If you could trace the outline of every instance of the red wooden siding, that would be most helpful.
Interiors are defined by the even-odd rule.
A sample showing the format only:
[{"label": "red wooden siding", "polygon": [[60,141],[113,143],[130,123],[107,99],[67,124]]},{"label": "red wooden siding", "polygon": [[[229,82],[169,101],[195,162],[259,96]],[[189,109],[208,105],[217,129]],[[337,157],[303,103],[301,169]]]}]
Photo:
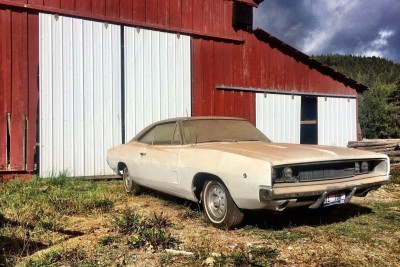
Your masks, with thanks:
[{"label": "red wooden siding", "polygon": [[22,10],[12,9],[12,10],[0,7],[0,28],[2,33],[0,37],[0,110],[0,171],[10,170],[12,171],[29,170],[33,170],[34,150],[36,143],[36,121],[38,94],[38,83],[37,79],[38,65],[38,18],[37,14],[31,14]]},{"label": "red wooden siding", "polygon": [[[44,8],[51,8],[51,12],[63,14],[63,10],[69,14],[73,14],[84,17],[99,16],[104,16],[104,20],[111,19],[121,19],[121,21],[127,21],[141,23],[149,23],[149,26],[154,25],[160,25],[175,29],[203,32],[212,35],[227,36],[227,37],[236,35],[231,26],[232,20],[232,1],[220,0],[136,0],[73,0],[69,1],[55,0],[18,0],[19,3],[32,5],[28,7],[37,9]],[[2,3],[15,3],[15,1],[9,1],[3,0]]]},{"label": "red wooden siding", "polygon": [[307,65],[286,54],[277,48],[273,48],[268,42],[264,42],[258,39],[253,35],[246,32],[242,32],[245,41],[245,45],[214,41],[197,38],[192,38],[193,68],[193,116],[199,116],[206,115],[210,116],[219,115],[243,117],[255,124],[255,93],[251,92],[229,91],[216,90],[216,86],[220,85],[235,87],[267,89],[273,89],[285,91],[293,91],[311,93],[349,95],[353,96],[357,95],[356,91],[331,77],[311,68]]}]

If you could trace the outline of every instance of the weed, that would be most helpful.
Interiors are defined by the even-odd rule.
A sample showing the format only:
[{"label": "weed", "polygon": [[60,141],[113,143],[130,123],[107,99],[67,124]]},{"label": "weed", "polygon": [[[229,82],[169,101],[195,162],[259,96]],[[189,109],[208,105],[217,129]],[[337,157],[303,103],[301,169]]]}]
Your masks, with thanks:
[{"label": "weed", "polygon": [[102,210],[100,211],[106,212],[110,211],[114,205],[113,201],[109,200],[111,199],[104,198],[106,199],[95,199],[93,202],[93,208],[98,209]]},{"label": "weed", "polygon": [[199,217],[201,213],[197,211],[193,210],[189,208],[185,208],[185,210],[181,213],[181,217],[184,219],[195,219]]},{"label": "weed", "polygon": [[99,241],[99,244],[103,246],[106,246],[112,244],[114,242],[115,238],[111,236],[103,236],[105,237],[101,237]]},{"label": "weed", "polygon": [[278,254],[276,250],[271,248],[265,247],[254,247],[248,251],[241,249],[234,251],[231,255],[227,260],[233,264],[231,265],[238,266],[271,266],[274,262]]},{"label": "weed", "polygon": [[37,259],[29,259],[25,262],[21,265],[23,266],[28,267],[50,266],[53,265],[61,260],[61,253],[57,251],[51,250]]},{"label": "weed", "polygon": [[145,218],[131,209],[126,209],[121,216],[113,220],[113,225],[114,229],[123,234],[127,234],[138,233],[134,237],[129,240],[128,243],[131,247],[137,248],[146,247],[150,247],[154,250],[169,248],[173,247],[174,245],[178,243],[178,240],[172,237],[171,234],[166,232],[165,228],[171,225],[169,219],[164,216],[163,213],[158,214],[154,213],[150,218]]},{"label": "weed", "polygon": [[297,231],[279,231],[274,234],[274,238],[277,240],[284,240],[293,241],[304,238],[309,237],[310,234],[308,233]]},{"label": "weed", "polygon": [[392,177],[391,182],[395,184],[400,184],[400,167],[398,168],[397,168],[391,171]]},{"label": "weed", "polygon": [[160,257],[160,265],[163,266],[167,266],[174,263],[175,260],[173,256],[169,254],[162,254]]},{"label": "weed", "polygon": [[153,213],[151,217],[148,220],[148,225],[145,227],[150,228],[155,228],[160,229],[165,228],[171,225],[171,223],[167,217],[163,215],[162,211],[160,214]]},{"label": "weed", "polygon": [[131,247],[136,248],[149,247],[153,250],[158,250],[162,249],[173,248],[179,241],[171,236],[171,234],[166,232],[164,229],[156,229],[153,228],[149,229],[144,229],[143,231],[139,232],[138,236],[133,237],[128,243]]},{"label": "weed", "polygon": [[137,232],[146,227],[145,222],[142,217],[142,216],[138,214],[131,209],[128,209],[123,211],[123,213],[120,217],[116,218],[112,221],[113,227],[116,230],[121,233],[125,234],[129,234]]}]

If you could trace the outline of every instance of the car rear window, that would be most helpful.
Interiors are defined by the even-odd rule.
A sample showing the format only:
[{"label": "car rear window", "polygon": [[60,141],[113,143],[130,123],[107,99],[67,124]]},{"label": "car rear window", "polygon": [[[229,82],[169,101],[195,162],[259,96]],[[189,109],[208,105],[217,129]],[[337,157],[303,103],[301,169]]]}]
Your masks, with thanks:
[{"label": "car rear window", "polygon": [[268,138],[256,128],[247,121],[237,120],[215,119],[208,120],[195,120],[185,121],[183,124],[186,144],[193,143],[216,142],[226,142],[249,141],[260,141],[271,142]]}]

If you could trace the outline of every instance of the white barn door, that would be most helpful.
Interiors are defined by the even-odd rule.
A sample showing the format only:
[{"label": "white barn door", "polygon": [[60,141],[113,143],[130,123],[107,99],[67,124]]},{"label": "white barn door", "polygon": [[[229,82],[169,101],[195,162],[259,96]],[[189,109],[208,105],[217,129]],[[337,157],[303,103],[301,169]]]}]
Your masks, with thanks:
[{"label": "white barn door", "polygon": [[40,175],[45,177],[65,171],[72,176],[111,175],[112,171],[106,163],[106,150],[121,143],[121,33],[121,27],[116,25],[47,14],[40,14],[40,87],[39,91],[40,113]]},{"label": "white barn door", "polygon": [[188,36],[129,27],[124,27],[124,46],[125,58],[124,56],[125,72],[125,137],[126,141],[130,140],[137,133],[146,126],[156,121],[174,117],[191,116],[191,56],[190,37]]},{"label": "white barn door", "polygon": [[350,98],[318,97],[318,145],[328,145],[346,147],[349,141],[357,141],[357,102],[355,98]]},{"label": "white barn door", "polygon": [[301,97],[295,95],[269,94],[256,93],[256,127],[274,142],[293,143],[300,143],[300,129],[301,107]]}]

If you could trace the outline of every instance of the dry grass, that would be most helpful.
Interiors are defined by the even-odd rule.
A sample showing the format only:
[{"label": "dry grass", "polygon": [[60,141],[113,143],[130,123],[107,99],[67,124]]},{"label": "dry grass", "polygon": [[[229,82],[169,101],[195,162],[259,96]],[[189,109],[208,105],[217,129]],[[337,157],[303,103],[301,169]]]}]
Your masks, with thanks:
[{"label": "dry grass", "polygon": [[[197,205],[153,192],[148,192],[139,196],[126,196],[123,190],[121,181],[93,182],[76,181],[60,177],[48,180],[36,179],[28,181],[14,181],[0,185],[0,266],[161,266],[346,266],[400,266],[400,185],[393,183],[369,194],[366,198],[354,198],[351,204],[339,207],[330,214],[322,214],[305,209],[288,211],[282,213],[258,212],[249,213],[243,226],[239,229],[231,231],[218,230],[207,223]],[[166,252],[165,247],[192,252],[194,256],[174,255]]]}]

